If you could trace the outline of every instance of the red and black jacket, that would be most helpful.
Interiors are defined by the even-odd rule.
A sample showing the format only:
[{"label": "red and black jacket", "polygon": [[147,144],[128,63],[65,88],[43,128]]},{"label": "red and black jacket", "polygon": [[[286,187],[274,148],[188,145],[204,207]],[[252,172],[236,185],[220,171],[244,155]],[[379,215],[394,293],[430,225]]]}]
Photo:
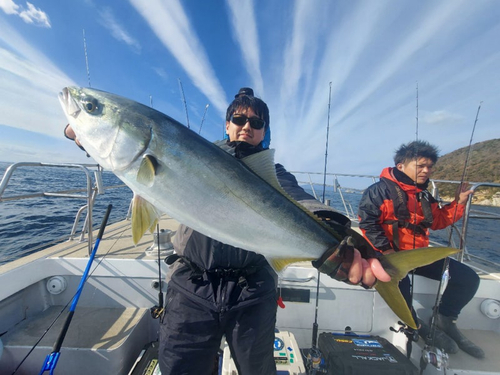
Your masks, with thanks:
[{"label": "red and black jacket", "polygon": [[366,189],[361,199],[358,212],[359,220],[359,226],[364,236],[377,251],[396,250],[409,250],[417,248],[429,246],[429,229],[437,230],[445,228],[462,217],[465,206],[459,204],[455,201],[441,208],[439,204],[425,188],[406,183],[395,177],[395,172],[402,173],[390,167],[383,170],[380,176],[380,181]]}]

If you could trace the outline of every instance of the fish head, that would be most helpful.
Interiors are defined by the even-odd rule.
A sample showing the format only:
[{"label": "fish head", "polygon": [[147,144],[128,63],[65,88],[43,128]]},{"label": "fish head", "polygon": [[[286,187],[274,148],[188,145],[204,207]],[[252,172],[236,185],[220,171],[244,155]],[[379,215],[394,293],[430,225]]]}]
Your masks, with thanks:
[{"label": "fish head", "polygon": [[140,117],[141,111],[133,110],[137,107],[147,107],[119,96],[95,89],[75,87],[65,87],[59,95],[59,100],[67,118],[79,141],[90,156],[105,168],[114,171],[124,170],[144,153],[150,143],[152,135],[152,127],[146,119]]}]

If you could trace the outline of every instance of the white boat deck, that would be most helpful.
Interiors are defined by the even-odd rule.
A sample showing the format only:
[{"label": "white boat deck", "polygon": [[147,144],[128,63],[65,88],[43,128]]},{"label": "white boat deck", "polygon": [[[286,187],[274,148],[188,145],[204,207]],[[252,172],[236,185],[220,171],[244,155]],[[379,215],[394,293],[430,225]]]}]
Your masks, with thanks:
[{"label": "white boat deck", "polygon": [[[147,233],[136,247],[131,242],[130,222],[124,221],[108,226],[100,243],[90,278],[83,293],[64,343],[58,368],[61,374],[70,368],[72,374],[126,374],[143,346],[156,338],[158,322],[150,317],[149,308],[156,304],[158,291],[151,286],[158,277],[157,255],[146,255],[153,242],[153,234]],[[0,266],[0,318],[0,334],[6,332],[1,338],[5,347],[0,363],[0,375],[10,374],[71,299],[88,259],[88,245],[75,240],[62,243],[15,261]],[[357,333],[383,336],[405,352],[406,336],[390,331],[389,327],[397,327],[397,319],[374,290],[367,290],[320,277],[319,330],[342,332],[348,325]],[[478,360],[462,352],[450,356],[450,367],[447,374],[500,374],[500,319],[490,320],[477,311],[485,298],[500,300],[500,272],[478,265],[482,282],[476,298],[466,307],[459,321],[460,326],[468,337],[484,349],[487,358]],[[286,308],[278,312],[278,328],[294,333],[301,348],[310,347],[316,295],[316,270],[305,262],[289,268],[282,276],[281,287],[309,290],[310,302],[285,302]],[[45,356],[50,353],[64,319],[59,319],[39,344],[37,348],[16,374],[29,374],[39,372]],[[419,279],[415,292],[416,303],[426,308],[433,303],[433,281]],[[67,290],[57,296],[43,290],[48,278],[59,275],[68,279]],[[178,223],[165,216],[160,222],[160,229],[176,230]],[[422,340],[413,345],[412,357],[417,367],[422,345]],[[439,373],[429,364],[424,374]],[[74,369],[74,363],[85,363],[85,368],[78,370]],[[163,276],[168,268],[161,262]]]}]

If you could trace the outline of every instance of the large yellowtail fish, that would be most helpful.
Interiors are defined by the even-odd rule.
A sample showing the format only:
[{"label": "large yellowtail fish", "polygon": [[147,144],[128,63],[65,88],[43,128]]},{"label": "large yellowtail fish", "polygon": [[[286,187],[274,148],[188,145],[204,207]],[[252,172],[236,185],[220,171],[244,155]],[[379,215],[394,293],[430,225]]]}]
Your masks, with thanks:
[{"label": "large yellowtail fish", "polygon": [[[110,170],[134,191],[133,219],[132,224],[133,238],[136,243],[147,229],[152,230],[159,213],[165,213],[191,228],[224,243],[263,254],[275,270],[279,271],[292,262],[317,259],[327,250],[338,245],[345,235],[324,224],[285,193],[280,186],[275,175],[274,150],[266,150],[239,160],[168,116],[147,106],[113,94],[89,88],[66,87],[58,96],[68,120],[86,151],[104,168]],[[413,268],[431,263],[452,253],[455,249],[435,248],[400,253],[381,258],[382,264],[392,276],[392,281],[387,283],[377,282],[376,289],[401,319],[414,328],[415,323],[397,287],[397,282]]]}]

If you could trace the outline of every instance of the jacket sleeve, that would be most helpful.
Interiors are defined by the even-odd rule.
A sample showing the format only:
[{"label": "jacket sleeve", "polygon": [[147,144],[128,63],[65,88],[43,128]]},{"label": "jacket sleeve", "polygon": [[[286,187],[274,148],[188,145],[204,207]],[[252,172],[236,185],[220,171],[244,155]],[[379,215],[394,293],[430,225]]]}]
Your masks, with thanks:
[{"label": "jacket sleeve", "polygon": [[381,224],[386,220],[383,208],[385,198],[381,183],[376,183],[367,188],[363,194],[358,208],[359,226],[364,236],[376,250],[383,251],[389,250],[393,248],[390,240],[387,236]]},{"label": "jacket sleeve", "polygon": [[433,222],[431,228],[433,230],[438,230],[443,229],[451,225],[461,219],[463,215],[465,209],[465,205],[458,204],[456,201],[454,201],[442,207],[439,207],[439,204],[435,201],[431,203],[432,210]]}]

